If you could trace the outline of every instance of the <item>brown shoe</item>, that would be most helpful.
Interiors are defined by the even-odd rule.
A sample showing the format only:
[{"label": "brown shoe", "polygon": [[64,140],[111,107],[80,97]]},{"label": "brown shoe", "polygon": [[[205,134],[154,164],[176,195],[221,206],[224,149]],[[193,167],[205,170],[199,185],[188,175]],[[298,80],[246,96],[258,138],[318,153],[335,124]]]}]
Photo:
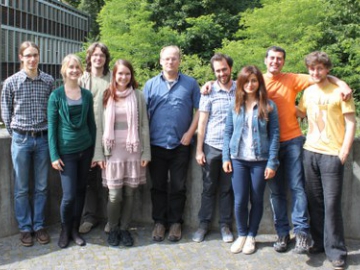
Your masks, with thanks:
[{"label": "brown shoe", "polygon": [[165,226],[163,224],[159,223],[155,223],[155,225],[152,234],[152,239],[155,241],[159,242],[164,240],[165,234]]},{"label": "brown shoe", "polygon": [[170,226],[170,228],[168,238],[169,241],[175,242],[180,240],[182,236],[181,225],[180,223],[175,223]]},{"label": "brown shoe", "polygon": [[35,236],[37,241],[41,244],[46,244],[50,242],[50,237],[45,228],[42,228],[35,232]]},{"label": "brown shoe", "polygon": [[33,240],[31,233],[32,232],[20,232],[20,240],[23,246],[28,247],[33,246],[34,243]]}]

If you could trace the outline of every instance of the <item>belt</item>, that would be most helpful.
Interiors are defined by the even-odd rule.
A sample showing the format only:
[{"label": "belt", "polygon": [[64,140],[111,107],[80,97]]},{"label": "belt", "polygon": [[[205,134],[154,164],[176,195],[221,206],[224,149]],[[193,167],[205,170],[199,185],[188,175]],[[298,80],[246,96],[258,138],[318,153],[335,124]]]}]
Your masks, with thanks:
[{"label": "belt", "polygon": [[19,134],[23,135],[27,135],[33,137],[38,137],[47,135],[47,130],[41,131],[26,131],[15,129],[12,130]]}]

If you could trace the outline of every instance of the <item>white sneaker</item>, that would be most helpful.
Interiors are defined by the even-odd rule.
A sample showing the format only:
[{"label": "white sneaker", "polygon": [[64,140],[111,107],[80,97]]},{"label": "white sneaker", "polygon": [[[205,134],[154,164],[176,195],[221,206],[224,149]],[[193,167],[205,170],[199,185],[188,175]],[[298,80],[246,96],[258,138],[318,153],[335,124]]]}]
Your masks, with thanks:
[{"label": "white sneaker", "polygon": [[243,251],[242,249],[243,254],[251,254],[255,252],[255,238],[251,236],[247,236],[245,243],[243,247]]},{"label": "white sneaker", "polygon": [[240,253],[242,251],[244,244],[246,240],[246,236],[239,236],[236,240],[231,246],[231,247],[230,251],[235,254],[236,253]]}]

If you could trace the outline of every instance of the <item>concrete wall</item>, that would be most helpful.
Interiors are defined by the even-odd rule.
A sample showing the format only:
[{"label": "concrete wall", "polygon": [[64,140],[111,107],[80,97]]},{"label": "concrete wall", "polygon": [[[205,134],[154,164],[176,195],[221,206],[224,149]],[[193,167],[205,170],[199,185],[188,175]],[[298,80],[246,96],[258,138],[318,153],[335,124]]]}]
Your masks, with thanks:
[{"label": "concrete wall", "polygon": [[[353,147],[353,153],[351,153],[346,164],[343,191],[343,198],[342,202],[344,223],[345,227],[345,235],[349,238],[360,239],[360,214],[359,210],[360,198],[360,140],[355,140]],[[14,218],[13,205],[13,184],[12,165],[10,153],[10,148],[11,140],[5,130],[0,130],[0,229],[0,237],[4,237],[10,235],[18,233],[17,223]],[[192,157],[188,173],[187,188],[187,199],[184,216],[185,225],[196,228],[198,225],[198,220],[197,216],[200,204],[202,185],[201,169]],[[61,187],[58,174],[52,169],[50,169],[49,178],[49,186],[48,203],[46,211],[47,223],[49,225],[60,222],[59,211],[59,206],[61,198]],[[152,223],[151,217],[150,180],[148,183],[140,188],[136,195],[136,203],[134,211],[133,220],[137,222],[141,222]],[[262,220],[259,233],[275,233],[274,229],[268,190],[266,190],[264,215]],[[213,222],[213,227],[218,227],[217,218],[217,212]]]}]

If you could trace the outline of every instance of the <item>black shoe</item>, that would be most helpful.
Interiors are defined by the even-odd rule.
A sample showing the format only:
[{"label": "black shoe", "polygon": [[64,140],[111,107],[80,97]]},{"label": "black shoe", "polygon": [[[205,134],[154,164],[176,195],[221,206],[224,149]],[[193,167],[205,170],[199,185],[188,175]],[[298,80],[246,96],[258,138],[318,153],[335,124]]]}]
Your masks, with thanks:
[{"label": "black shoe", "polygon": [[288,233],[287,235],[283,236],[278,236],[277,240],[274,244],[273,246],[275,251],[282,253],[287,251],[288,245],[290,242],[290,237]]},{"label": "black shoe", "polygon": [[79,226],[74,226],[71,232],[71,236],[73,240],[76,244],[77,245],[81,246],[85,246],[86,245],[86,241],[80,236],[79,231]]},{"label": "black shoe", "polygon": [[120,237],[119,230],[117,227],[115,228],[110,229],[110,232],[109,232],[107,241],[110,246],[119,246],[120,242]]},{"label": "black shoe", "polygon": [[325,252],[324,247],[314,246],[313,246],[309,248],[309,253],[312,254],[318,254],[323,253]]},{"label": "black shoe", "polygon": [[310,239],[308,234],[306,233],[299,233],[295,235],[296,242],[295,247],[293,251],[298,254],[303,254],[308,252],[309,250],[310,244]]},{"label": "black shoe", "polygon": [[129,231],[127,230],[120,230],[120,235],[121,241],[123,244],[123,245],[128,247],[133,246],[134,242],[132,237]]},{"label": "black shoe", "polygon": [[342,260],[341,259],[337,260],[331,261],[332,265],[335,270],[341,270],[345,268],[345,260]]},{"label": "black shoe", "polygon": [[62,225],[61,223],[61,230],[58,242],[58,246],[61,248],[66,248],[69,244],[70,234],[70,230],[68,225],[63,223]]}]

